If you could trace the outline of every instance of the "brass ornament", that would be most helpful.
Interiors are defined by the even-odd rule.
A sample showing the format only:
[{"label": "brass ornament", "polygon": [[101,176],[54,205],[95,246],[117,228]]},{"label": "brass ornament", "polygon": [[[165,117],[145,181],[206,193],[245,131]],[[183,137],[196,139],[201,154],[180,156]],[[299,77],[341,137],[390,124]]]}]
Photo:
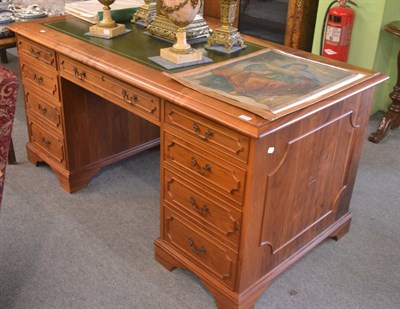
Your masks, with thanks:
[{"label": "brass ornament", "polygon": [[239,0],[220,0],[220,15],[221,27],[217,28],[208,39],[207,43],[204,48],[209,48],[215,45],[217,46],[221,45],[225,47],[225,52],[230,54],[233,50],[233,46],[237,46],[241,49],[246,47],[246,45],[240,34],[238,30],[232,26],[235,18],[236,7]]},{"label": "brass ornament", "polygon": [[165,59],[176,64],[181,64],[202,60],[202,52],[193,49],[187,42],[186,31],[185,27],[191,23],[195,19],[203,5],[203,0],[159,0],[159,5],[160,13],[162,14],[178,27],[176,34],[176,41],[172,48],[165,48],[160,50],[160,56]]},{"label": "brass ornament", "polygon": [[125,32],[125,24],[118,24],[112,19],[111,14],[111,10],[110,5],[116,1],[114,0],[98,0],[103,6],[103,16],[102,20],[95,25],[89,27],[89,31],[90,35],[103,37],[108,38],[112,38],[122,34]]},{"label": "brass ornament", "polygon": [[114,0],[98,0],[102,5],[103,3],[103,19],[97,25],[98,27],[105,28],[113,28],[117,26],[117,24],[111,17],[111,10],[110,5],[114,3],[116,1]]},{"label": "brass ornament", "polygon": [[143,25],[146,27],[150,24],[156,15],[156,0],[144,0],[145,4],[143,5],[133,14],[131,22],[138,22],[139,20],[143,20]]}]

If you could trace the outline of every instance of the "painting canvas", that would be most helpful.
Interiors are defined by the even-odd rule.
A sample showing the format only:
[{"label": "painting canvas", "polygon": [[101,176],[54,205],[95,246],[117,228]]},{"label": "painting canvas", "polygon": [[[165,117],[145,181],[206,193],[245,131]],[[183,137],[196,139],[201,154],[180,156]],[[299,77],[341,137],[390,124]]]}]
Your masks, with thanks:
[{"label": "painting canvas", "polygon": [[363,75],[318,62],[296,56],[276,50],[269,49],[221,63],[170,75],[174,79],[194,89],[257,114],[265,118],[270,119],[272,115],[280,114],[296,106],[305,106],[311,104],[332,90],[340,88],[362,78]]}]

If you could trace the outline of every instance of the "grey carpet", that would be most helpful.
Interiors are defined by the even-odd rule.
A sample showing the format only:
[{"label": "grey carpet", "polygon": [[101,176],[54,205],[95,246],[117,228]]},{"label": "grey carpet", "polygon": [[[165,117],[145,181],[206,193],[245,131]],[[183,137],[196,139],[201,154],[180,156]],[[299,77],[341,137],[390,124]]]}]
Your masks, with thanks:
[{"label": "grey carpet", "polygon": [[[159,153],[157,149],[148,151],[106,168],[91,181],[88,187],[74,194],[68,194],[60,187],[56,177],[47,166],[36,167],[27,161],[25,149],[27,134],[23,104],[20,96],[13,135],[18,165],[8,167],[2,209],[0,215],[0,309],[15,308],[161,308],[165,309],[190,308],[215,308],[214,300],[198,279],[188,271],[177,270],[168,272],[154,260],[153,241],[159,234]],[[257,302],[255,309],[362,308],[381,309],[400,308],[400,130],[394,130],[378,145],[366,141],[351,204],[353,219],[349,233],[339,241],[327,240],[277,278]],[[18,72],[18,65],[14,50],[10,50],[8,67]],[[377,127],[380,115],[375,115],[370,121],[368,133]]]}]

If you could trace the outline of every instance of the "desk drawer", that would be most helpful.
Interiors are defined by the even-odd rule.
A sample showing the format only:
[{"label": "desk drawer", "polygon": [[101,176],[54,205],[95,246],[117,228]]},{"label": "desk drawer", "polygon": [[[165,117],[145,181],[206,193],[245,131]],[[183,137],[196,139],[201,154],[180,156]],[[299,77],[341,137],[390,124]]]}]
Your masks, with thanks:
[{"label": "desk drawer", "polygon": [[26,57],[20,57],[20,62],[22,79],[25,85],[27,81],[36,88],[38,92],[44,93],[56,100],[59,101],[59,95],[58,78],[57,73],[44,67],[30,63]]},{"label": "desk drawer", "polygon": [[93,91],[111,101],[153,122],[157,122],[159,125],[160,117],[160,100],[159,98],[139,89],[89,67],[79,63],[60,54],[60,72],[61,76],[66,78],[86,89]]},{"label": "desk drawer", "polygon": [[210,229],[215,234],[222,238],[223,242],[230,242],[237,250],[240,234],[241,212],[234,208],[229,206],[197,187],[192,186],[188,182],[167,170],[165,170],[164,178],[164,199],[185,216],[189,217],[189,219],[194,218]]},{"label": "desk drawer", "polygon": [[165,123],[170,125],[204,143],[204,147],[207,148],[213,147],[225,153],[229,156],[246,163],[248,159],[249,145],[249,139],[246,137],[238,133],[228,129],[209,120],[172,104],[167,103],[165,109]]},{"label": "desk drawer", "polygon": [[204,151],[200,148],[165,131],[164,138],[164,161],[172,165],[174,169],[190,174],[194,178],[197,183],[203,184],[216,191],[241,204],[243,199],[245,176],[245,171],[226,161],[219,159],[211,154]]},{"label": "desk drawer", "polygon": [[53,128],[62,134],[63,132],[62,119],[61,110],[61,106],[59,102],[37,94],[29,85],[25,85],[24,90],[26,107],[27,111],[33,114],[41,119],[47,123]]},{"label": "desk drawer", "polygon": [[39,125],[30,117],[28,117],[28,128],[30,137],[30,141],[35,144],[47,155],[52,158],[56,161],[66,166],[65,154],[64,143],[63,139],[56,136],[47,131]]},{"label": "desk drawer", "polygon": [[19,37],[17,43],[19,53],[24,55],[28,57],[30,63],[34,64],[35,63],[39,63],[54,70],[57,70],[56,52],[46,47],[33,42],[25,38]]},{"label": "desk drawer", "polygon": [[213,241],[207,236],[203,234],[198,230],[193,227],[181,217],[167,207],[163,208],[165,213],[164,230],[165,240],[186,256],[193,262],[211,274],[217,279],[232,289],[234,288],[237,265],[237,254],[228,248],[218,244]]}]

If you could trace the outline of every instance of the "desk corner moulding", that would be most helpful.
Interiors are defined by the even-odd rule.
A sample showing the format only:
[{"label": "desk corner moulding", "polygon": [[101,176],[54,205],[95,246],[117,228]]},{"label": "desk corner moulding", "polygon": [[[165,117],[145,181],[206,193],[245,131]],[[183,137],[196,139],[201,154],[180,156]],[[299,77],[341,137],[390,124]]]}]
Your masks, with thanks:
[{"label": "desk corner moulding", "polygon": [[[155,259],[168,269],[185,268],[197,275],[214,297],[218,308],[251,308],[273,279],[328,237],[338,239],[347,233],[352,216],[349,208],[375,86],[387,79],[385,75],[338,62],[245,36],[246,44],[255,44],[364,76],[345,86],[328,90],[323,96],[315,97],[312,104],[297,106],[279,117],[266,119],[252,112],[178,83],[159,69],[103,47],[98,39],[82,39],[46,26],[44,22],[60,21],[71,17],[61,16],[42,21],[12,24],[10,28],[16,35],[25,103],[29,140],[27,144],[28,159],[34,164],[45,162],[50,166],[66,191],[73,192],[87,186],[90,179],[103,167],[160,144],[160,235],[155,241]],[[124,41],[125,35],[115,39],[138,49],[141,45]],[[160,51],[151,50],[152,41],[141,52],[149,54]]]}]

